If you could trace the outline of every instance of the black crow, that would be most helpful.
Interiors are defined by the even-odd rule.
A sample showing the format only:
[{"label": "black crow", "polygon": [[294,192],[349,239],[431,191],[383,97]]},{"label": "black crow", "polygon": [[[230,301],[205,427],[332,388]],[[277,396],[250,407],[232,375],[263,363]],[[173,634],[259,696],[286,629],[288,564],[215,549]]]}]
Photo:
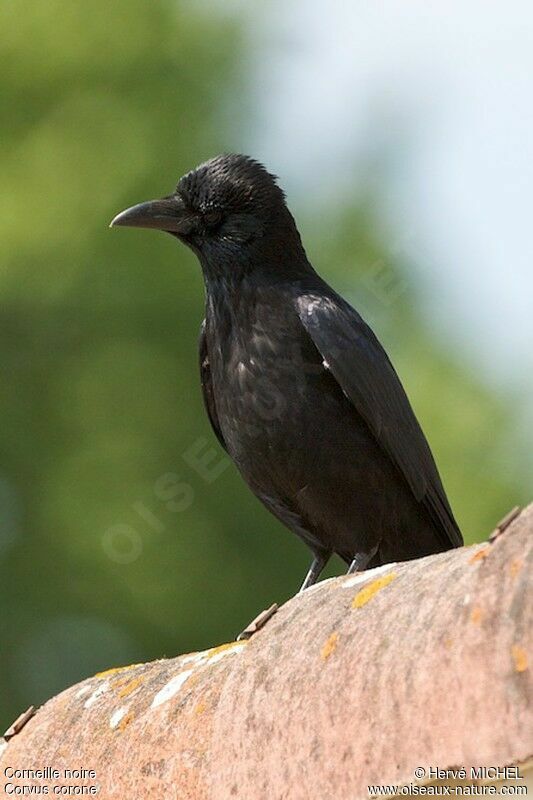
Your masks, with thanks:
[{"label": "black crow", "polygon": [[274,176],[252,158],[235,154],[215,157],[181,178],[174,192],[167,197],[133,206],[116,216],[111,225],[155,228],[172,234],[193,250],[201,263],[206,291],[206,310],[200,333],[200,374],[206,409],[215,434],[254,493],[271,512],[307,544],[315,556],[301,589],[314,584],[332,553],[338,553],[352,572],[396,560],[406,560],[460,546],[462,539],[427,442],[400,381],[384,349],[360,315],[317,274],[307,258],[296,225]]}]

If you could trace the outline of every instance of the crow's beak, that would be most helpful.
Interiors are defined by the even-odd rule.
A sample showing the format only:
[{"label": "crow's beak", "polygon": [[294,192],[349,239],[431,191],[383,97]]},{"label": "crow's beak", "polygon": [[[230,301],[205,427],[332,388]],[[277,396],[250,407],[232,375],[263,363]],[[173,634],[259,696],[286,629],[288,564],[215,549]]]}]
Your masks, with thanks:
[{"label": "crow's beak", "polygon": [[119,226],[150,228],[183,235],[190,233],[195,227],[195,215],[187,209],[182,199],[178,196],[173,195],[168,197],[135,205],[119,213],[110,223],[110,227]]}]

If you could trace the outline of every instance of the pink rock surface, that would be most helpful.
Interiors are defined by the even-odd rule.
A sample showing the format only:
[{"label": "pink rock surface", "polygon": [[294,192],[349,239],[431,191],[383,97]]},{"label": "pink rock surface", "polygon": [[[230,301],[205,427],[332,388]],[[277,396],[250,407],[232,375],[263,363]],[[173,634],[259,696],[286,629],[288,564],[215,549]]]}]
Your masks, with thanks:
[{"label": "pink rock surface", "polygon": [[[0,744],[2,784],[47,786],[52,797],[56,786],[95,786],[98,798],[172,798],[202,800],[284,798],[308,800],[368,798],[368,784],[401,784],[413,782],[415,768],[518,764],[533,758],[532,611],[533,509],[531,505],[493,542],[324,582],[289,601],[250,641],[219,646],[208,651],[104,672],[72,687],[46,703],[7,744]],[[4,771],[47,768],[58,769],[60,776],[10,778]],[[65,777],[64,770],[93,769],[96,776]]]}]

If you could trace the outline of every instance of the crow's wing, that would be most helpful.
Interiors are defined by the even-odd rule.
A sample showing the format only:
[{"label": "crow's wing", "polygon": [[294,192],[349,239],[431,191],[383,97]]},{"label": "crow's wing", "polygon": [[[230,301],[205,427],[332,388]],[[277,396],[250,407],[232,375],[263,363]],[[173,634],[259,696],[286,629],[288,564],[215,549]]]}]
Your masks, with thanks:
[{"label": "crow's wing", "polygon": [[204,403],[207,413],[213,429],[222,447],[227,450],[220,426],[216,407],[212,382],[211,370],[207,348],[205,329],[205,320],[201,324],[199,339],[199,360],[201,384]]},{"label": "crow's wing", "polygon": [[355,310],[339,296],[332,292],[326,296],[309,292],[298,297],[298,310],[301,321],[328,368],[356,410],[364,420],[382,448],[403,475],[416,499],[425,506],[444,545],[459,546],[464,542],[450,507],[430,449],[400,381],[387,355],[372,331]]}]

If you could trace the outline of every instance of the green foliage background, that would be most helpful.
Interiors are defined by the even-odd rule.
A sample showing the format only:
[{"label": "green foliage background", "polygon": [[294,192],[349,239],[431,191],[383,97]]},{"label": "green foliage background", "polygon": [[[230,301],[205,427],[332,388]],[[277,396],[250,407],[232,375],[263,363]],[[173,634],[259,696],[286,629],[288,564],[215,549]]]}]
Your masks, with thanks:
[{"label": "green foliage background", "polygon": [[[22,710],[101,668],[205,647],[230,639],[259,610],[294,593],[307,566],[308,554],[250,494],[231,465],[214,481],[206,481],[187,457],[191,447],[209,448],[216,465],[224,458],[204,416],[197,373],[196,339],[204,301],[200,274],[194,258],[169,237],[138,231],[108,231],[108,220],[124,206],[169,191],[180,174],[216,152],[242,149],[238,133],[254,103],[247,94],[246,44],[238,20],[192,4],[134,0],[49,3],[3,3],[0,12],[2,63],[2,118],[0,245],[0,356],[2,364],[0,498],[0,723],[6,725]],[[311,258],[322,274],[351,299],[374,326],[393,357],[436,454],[449,494],[468,541],[480,540],[513,504],[527,501],[518,444],[512,437],[513,399],[495,396],[443,341],[436,341],[417,311],[418,299],[406,264],[393,255],[374,218],[372,197],[356,197],[349,208],[312,218],[292,199]],[[193,499],[181,510],[169,504],[162,486],[171,472]]]}]

